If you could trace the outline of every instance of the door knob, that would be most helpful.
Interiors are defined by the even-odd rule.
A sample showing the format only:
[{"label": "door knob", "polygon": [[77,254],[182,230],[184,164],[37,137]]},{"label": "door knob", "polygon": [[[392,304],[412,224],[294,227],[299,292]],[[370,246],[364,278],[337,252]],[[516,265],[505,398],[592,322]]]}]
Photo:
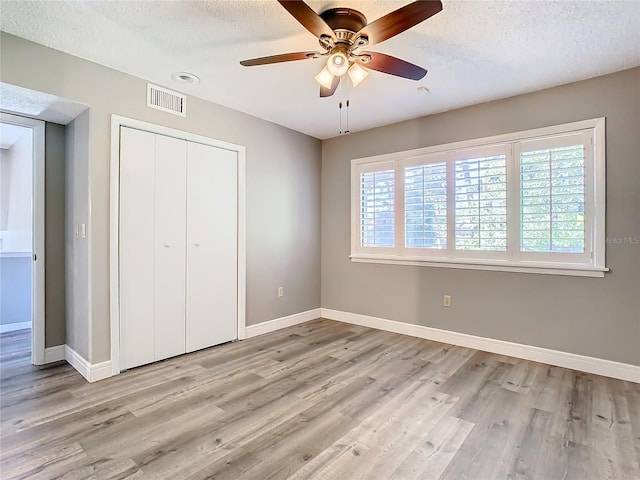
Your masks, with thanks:
[{"label": "door knob", "polygon": [[167,248],[171,247],[171,243],[168,242],[163,245]]},{"label": "door knob", "polygon": [[202,245],[198,242],[196,242],[193,244],[197,247],[201,246]]}]

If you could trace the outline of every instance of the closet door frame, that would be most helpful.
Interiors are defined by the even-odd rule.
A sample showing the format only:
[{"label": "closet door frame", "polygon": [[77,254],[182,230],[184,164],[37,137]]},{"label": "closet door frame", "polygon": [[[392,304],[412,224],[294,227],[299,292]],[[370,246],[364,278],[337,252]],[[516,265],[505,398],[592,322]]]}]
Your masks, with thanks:
[{"label": "closet door frame", "polygon": [[119,249],[120,167],[120,127],[126,127],[228,150],[237,153],[237,303],[237,336],[239,340],[246,338],[245,300],[246,296],[246,221],[245,188],[246,181],[245,172],[245,147],[179,130],[112,114],[111,119],[110,187],[110,310],[111,356],[112,376],[120,373],[120,292]]}]

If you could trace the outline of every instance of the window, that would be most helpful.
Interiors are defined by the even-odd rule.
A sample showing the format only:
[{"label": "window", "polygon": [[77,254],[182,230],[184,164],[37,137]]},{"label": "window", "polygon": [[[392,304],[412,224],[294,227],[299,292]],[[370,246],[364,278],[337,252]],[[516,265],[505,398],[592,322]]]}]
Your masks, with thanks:
[{"label": "window", "polygon": [[352,161],[352,242],[351,257],[353,261],[427,265],[432,266],[591,276],[603,276],[606,270],[604,260],[604,151],[604,118],[571,124],[446,145]]},{"label": "window", "polygon": [[506,199],[507,186],[506,169],[506,156],[503,145],[494,153],[471,152],[454,161],[454,190],[455,196],[453,214],[455,221],[455,249],[462,251],[484,251],[507,252],[507,222]]},{"label": "window", "polygon": [[361,244],[366,247],[393,247],[395,240],[395,227],[394,223],[395,217],[395,188],[394,169],[360,173],[360,193],[361,197],[360,226]]},{"label": "window", "polygon": [[442,250],[447,248],[447,191],[446,162],[405,167],[404,176],[405,248],[420,248]]}]

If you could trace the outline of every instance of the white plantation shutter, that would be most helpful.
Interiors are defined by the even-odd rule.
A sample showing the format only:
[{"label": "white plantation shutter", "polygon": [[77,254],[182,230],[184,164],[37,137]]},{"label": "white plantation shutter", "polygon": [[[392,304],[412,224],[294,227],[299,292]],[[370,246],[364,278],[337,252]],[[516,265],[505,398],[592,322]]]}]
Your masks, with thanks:
[{"label": "white plantation shutter", "polygon": [[426,147],[409,151],[352,160],[351,257],[353,261],[407,264],[583,276],[605,276],[605,144],[604,119],[594,119],[487,138]]},{"label": "white plantation shutter", "polygon": [[[584,253],[586,248],[585,237],[585,148],[582,134],[561,137],[555,141],[548,139],[522,143],[520,154],[520,247],[522,252],[553,253]],[[555,143],[555,145],[544,149],[544,143]]]},{"label": "white plantation shutter", "polygon": [[435,249],[439,250],[447,249],[447,168],[446,162],[431,163],[433,164],[409,166],[404,169],[404,186],[405,248]]},{"label": "white plantation shutter", "polygon": [[[507,188],[506,153],[502,153],[484,154],[469,156],[455,160],[455,249],[460,250],[493,251],[507,251]],[[504,146],[499,149],[504,151]]]},{"label": "white plantation shutter", "polygon": [[374,171],[364,172],[359,173],[359,181],[360,199],[359,206],[360,246],[365,248],[376,247],[384,247],[391,248],[395,246],[395,173],[394,168]]}]

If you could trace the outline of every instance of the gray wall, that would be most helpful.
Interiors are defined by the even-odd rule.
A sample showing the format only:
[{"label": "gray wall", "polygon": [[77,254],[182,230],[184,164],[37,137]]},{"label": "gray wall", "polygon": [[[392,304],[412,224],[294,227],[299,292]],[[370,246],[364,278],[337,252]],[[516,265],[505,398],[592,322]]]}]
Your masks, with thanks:
[{"label": "gray wall", "polygon": [[[81,256],[70,263],[70,249],[75,257],[75,247],[67,240],[67,276],[75,276],[79,271],[90,273],[88,281],[88,315],[83,317],[80,309],[67,326],[67,341],[93,364],[110,358],[109,322],[109,185],[110,115],[117,114],[246,146],[247,172],[247,321],[249,325],[320,307],[320,190],[321,144],[318,140],[242,113],[189,96],[187,119],[146,108],[146,81],[47,48],[7,34],[1,33],[0,78],[3,82],[89,104],[89,152],[85,159],[78,157],[78,162],[87,161],[88,182],[87,199],[72,195],[72,207],[85,203],[88,207],[88,258]],[[79,292],[67,292],[67,311],[76,311]],[[75,216],[75,224],[80,221],[67,201],[67,217]],[[285,297],[277,299],[277,286],[285,286]],[[84,322],[88,328],[81,329],[77,322]],[[66,177],[77,175],[68,171]],[[215,82],[215,78],[202,81]]]},{"label": "gray wall", "polygon": [[[607,265],[612,270],[603,279],[357,263],[350,263],[350,159],[500,134],[604,116],[607,120],[607,237],[613,242],[625,237],[640,238],[640,163],[637,156],[640,149],[640,68],[516,97],[448,112],[324,141],[322,159],[322,307],[481,336],[640,365],[640,243],[608,243],[606,253]],[[441,301],[444,294],[452,295],[452,308],[444,308]]]},{"label": "gray wall", "polygon": [[91,282],[89,266],[90,259],[89,254],[90,245],[87,238],[75,238],[75,226],[83,223],[88,224],[89,216],[89,152],[90,112],[86,110],[66,126],[65,135],[65,229],[66,313],[66,343],[86,359],[90,359],[91,344],[89,334]]},{"label": "gray wall", "polygon": [[[109,163],[110,115],[114,113],[247,146],[247,321],[248,325],[320,307],[320,230],[322,247],[322,307],[331,308],[640,365],[640,245],[614,242],[619,238],[640,236],[640,198],[639,181],[640,68],[557,88],[418,119],[322,142],[244,114],[190,96],[187,119],[148,109],[145,100],[146,81],[2,33],[0,73],[1,81],[87,103],[91,108],[66,128],[66,275],[69,280],[67,295],[67,343],[94,364],[109,358],[108,252],[109,232]],[[607,236],[612,240],[607,249],[607,264],[613,271],[601,279],[351,263],[349,259],[349,161],[355,158],[598,117],[607,116]],[[83,242],[73,239],[73,224],[88,223],[88,238]],[[453,295],[453,308],[446,309],[441,306],[442,294]],[[322,157],[322,214],[320,218],[320,162]],[[285,298],[277,299],[276,287],[285,286]]]},{"label": "gray wall", "polygon": [[0,325],[28,322],[32,321],[31,292],[32,261],[30,255],[18,257],[5,257],[0,254]]},{"label": "gray wall", "polygon": [[65,344],[66,334],[65,262],[65,126],[46,122],[45,137],[45,347],[50,347]]}]

